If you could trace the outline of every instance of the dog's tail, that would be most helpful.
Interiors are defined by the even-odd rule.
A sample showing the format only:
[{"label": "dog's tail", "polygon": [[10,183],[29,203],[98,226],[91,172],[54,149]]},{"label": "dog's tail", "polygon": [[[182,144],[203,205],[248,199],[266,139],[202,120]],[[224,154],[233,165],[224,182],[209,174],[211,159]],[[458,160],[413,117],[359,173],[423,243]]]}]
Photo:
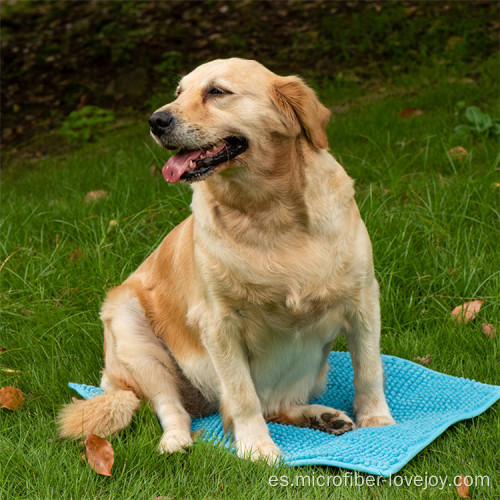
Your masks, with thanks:
[{"label": "dog's tail", "polygon": [[140,406],[140,400],[135,393],[129,390],[117,390],[105,392],[88,400],[77,400],[72,403],[65,405],[59,414],[58,419],[60,430],[60,436],[77,439],[93,433],[103,437],[116,433],[129,425],[133,416]]}]

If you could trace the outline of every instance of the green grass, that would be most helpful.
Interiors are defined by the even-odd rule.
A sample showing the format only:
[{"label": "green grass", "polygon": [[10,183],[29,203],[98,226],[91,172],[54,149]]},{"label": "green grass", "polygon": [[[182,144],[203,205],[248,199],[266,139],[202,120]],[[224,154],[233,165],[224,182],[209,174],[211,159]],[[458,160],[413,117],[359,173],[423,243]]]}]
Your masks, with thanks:
[{"label": "green grass", "polygon": [[[0,498],[154,498],[161,495],[174,498],[314,498],[330,495],[340,498],[457,498],[454,487],[424,490],[419,486],[332,487],[272,487],[268,483],[270,476],[337,475],[346,471],[327,467],[269,469],[262,464],[243,461],[210,444],[199,443],[187,453],[166,457],[155,454],[162,430],[149,409],[144,407],[127,430],[112,440],[116,458],[112,479],[96,475],[81,457],[82,445],[58,440],[54,418],[60,406],[74,395],[67,387],[68,380],[98,385],[102,359],[102,329],[97,315],[105,293],[135,269],[171,229],[189,214],[190,189],[166,184],[159,175],[151,175],[150,166],[162,166],[167,156],[149,140],[147,124],[140,122],[105,133],[99,142],[27,164],[15,160],[3,176],[0,251],[0,347],[9,348],[0,354],[0,386],[19,386],[28,398],[22,411],[0,410]],[[432,355],[431,368],[448,374],[498,385],[498,341],[483,337],[481,323],[500,325],[499,206],[499,144],[495,138],[482,138],[459,144],[452,129],[466,120],[456,103],[464,101],[498,117],[498,85],[492,63],[487,61],[470,81],[449,81],[441,75],[405,75],[381,88],[367,88],[338,79],[317,84],[323,101],[341,112],[335,113],[328,129],[332,151],[356,181],[358,203],[372,238],[377,275],[380,282],[383,324],[382,352],[412,360],[416,356]],[[498,482],[500,427],[498,404],[478,417],[453,426],[418,455],[399,473],[405,477],[432,475],[451,478],[457,475],[490,476],[490,486],[470,487],[472,498],[499,498]],[[450,319],[450,310],[471,298],[485,301],[476,321],[461,326]],[[84,204],[85,193],[99,189],[109,191],[109,198]],[[458,144],[467,149],[469,155],[462,161],[452,159],[447,151]],[[403,119],[399,115],[402,108],[421,108],[422,115]],[[345,342],[340,339],[334,348],[345,349]]]}]

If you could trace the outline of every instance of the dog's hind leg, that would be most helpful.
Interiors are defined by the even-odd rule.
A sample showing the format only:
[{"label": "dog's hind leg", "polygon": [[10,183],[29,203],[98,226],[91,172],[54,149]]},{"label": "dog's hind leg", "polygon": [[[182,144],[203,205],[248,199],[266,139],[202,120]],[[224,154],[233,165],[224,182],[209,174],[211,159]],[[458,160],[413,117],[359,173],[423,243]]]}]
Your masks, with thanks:
[{"label": "dog's hind leg", "polygon": [[295,405],[270,416],[266,417],[267,421],[281,424],[292,425],[299,427],[306,427],[323,431],[331,434],[340,435],[354,429],[354,423],[344,412],[322,405],[313,404],[309,405]]},{"label": "dog's hind leg", "polygon": [[150,401],[164,431],[159,447],[160,453],[172,453],[184,449],[193,443],[190,430],[191,418],[183,406],[179,393],[175,368],[171,356],[153,330],[138,299],[128,287],[123,285],[110,293],[102,309],[101,317],[105,326],[106,362],[101,385],[106,390],[125,385],[129,386],[143,397]]}]

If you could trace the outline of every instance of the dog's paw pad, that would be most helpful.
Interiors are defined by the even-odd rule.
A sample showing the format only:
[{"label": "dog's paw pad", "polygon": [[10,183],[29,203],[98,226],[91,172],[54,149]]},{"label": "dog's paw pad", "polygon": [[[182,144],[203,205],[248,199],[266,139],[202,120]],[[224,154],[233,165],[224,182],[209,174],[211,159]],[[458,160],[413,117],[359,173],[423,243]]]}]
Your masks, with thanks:
[{"label": "dog's paw pad", "polygon": [[311,427],[318,430],[336,435],[340,435],[354,429],[354,423],[344,412],[325,412],[311,420]]}]

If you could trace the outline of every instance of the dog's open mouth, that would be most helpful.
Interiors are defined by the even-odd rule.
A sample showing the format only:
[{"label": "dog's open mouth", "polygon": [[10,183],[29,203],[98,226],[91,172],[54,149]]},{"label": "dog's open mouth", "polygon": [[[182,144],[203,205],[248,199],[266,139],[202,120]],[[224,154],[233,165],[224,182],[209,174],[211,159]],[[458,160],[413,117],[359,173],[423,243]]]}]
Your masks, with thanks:
[{"label": "dog's open mouth", "polygon": [[245,151],[249,145],[245,138],[232,136],[220,141],[213,145],[194,150],[190,150],[182,149],[168,160],[162,171],[164,179],[170,183],[176,183],[179,179],[184,181],[191,182],[203,179],[212,173],[215,167],[220,164],[230,161]]}]

